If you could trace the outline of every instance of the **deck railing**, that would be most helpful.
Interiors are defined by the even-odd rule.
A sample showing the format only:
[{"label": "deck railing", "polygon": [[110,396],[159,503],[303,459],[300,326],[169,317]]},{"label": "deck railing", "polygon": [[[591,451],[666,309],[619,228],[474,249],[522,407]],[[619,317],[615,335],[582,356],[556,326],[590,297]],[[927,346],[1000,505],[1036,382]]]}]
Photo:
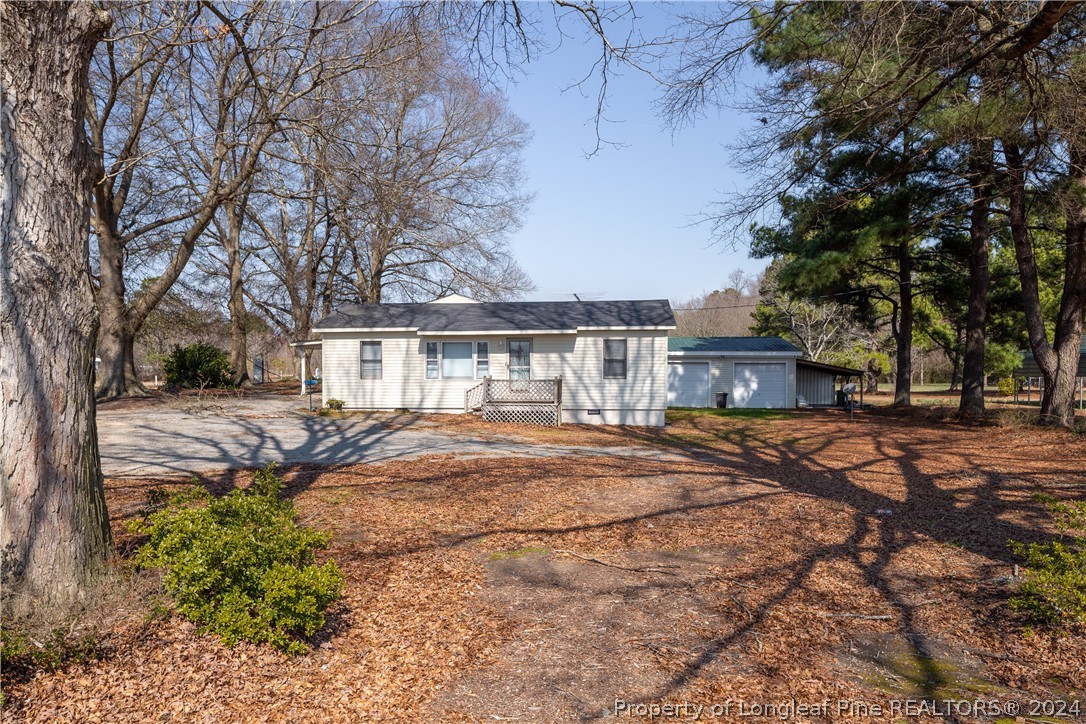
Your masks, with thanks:
[{"label": "deck railing", "polygon": [[487,377],[479,384],[465,391],[465,412],[482,411],[485,419],[533,422],[542,422],[541,414],[549,421],[542,424],[560,425],[562,397],[562,377],[550,379],[516,380],[496,379]]}]

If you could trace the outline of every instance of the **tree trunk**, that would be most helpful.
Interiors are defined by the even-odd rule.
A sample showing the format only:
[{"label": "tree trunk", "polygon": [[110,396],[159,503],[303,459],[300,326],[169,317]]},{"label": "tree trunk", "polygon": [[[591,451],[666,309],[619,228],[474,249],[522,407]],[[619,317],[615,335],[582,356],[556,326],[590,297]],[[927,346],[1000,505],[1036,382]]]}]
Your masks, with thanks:
[{"label": "tree trunk", "polygon": [[98,235],[100,254],[99,286],[96,303],[102,320],[98,344],[98,356],[102,359],[98,372],[96,396],[101,399],[111,399],[124,396],[146,394],[147,390],[142,385],[137,374],[134,361],[135,335],[129,324],[122,265],[124,255],[122,249],[112,253],[105,251],[110,245],[115,243],[113,234],[99,224]]},{"label": "tree trunk", "polygon": [[133,396],[147,394],[147,389],[140,383],[134,360],[135,336],[129,329],[123,313],[118,317],[102,309],[103,320],[110,318],[110,323],[107,327],[104,323],[98,341],[98,356],[101,360],[98,373],[96,397],[100,399],[113,399],[124,396]]},{"label": "tree trunk", "polygon": [[1080,353],[1083,318],[1086,313],[1086,203],[1082,201],[1086,188],[1086,151],[1071,148],[1069,175],[1072,191],[1067,200],[1065,266],[1063,290],[1052,345],[1048,341],[1039,299],[1038,274],[1029,232],[1025,201],[1026,187],[1024,165],[1020,150],[1012,144],[1003,143],[1009,169],[1010,190],[1008,207],[1011,235],[1014,243],[1021,284],[1022,299],[1031,349],[1044,378],[1045,393],[1042,401],[1039,422],[1046,425],[1071,426],[1074,420],[1075,379]]},{"label": "tree trunk", "polygon": [[912,282],[912,260],[908,240],[902,240],[898,246],[898,260],[899,313],[896,334],[896,365],[894,406],[911,406],[912,350],[912,343],[914,319]]},{"label": "tree trunk", "polygon": [[243,268],[244,262],[241,246],[241,232],[245,211],[244,195],[242,200],[230,200],[223,205],[227,218],[227,228],[222,238],[227,255],[229,279],[228,301],[231,341],[230,362],[233,373],[233,383],[240,387],[248,387],[252,385],[248,370],[247,331],[247,315],[244,299]]},{"label": "tree trunk", "polygon": [[971,250],[970,265],[970,282],[966,323],[963,371],[959,413],[968,418],[982,418],[985,412],[984,391],[984,362],[989,284],[990,280],[989,263],[989,240],[990,236],[989,207],[990,190],[989,182],[993,149],[989,143],[978,151],[978,156],[974,164],[974,173],[978,175],[973,184],[973,200],[970,222]]},{"label": "tree trunk", "polygon": [[90,60],[95,44],[109,24],[109,16],[89,3],[7,3],[0,4],[0,33],[5,41],[0,58],[2,170],[0,193],[4,210],[0,248],[0,459],[0,549],[2,556],[4,607],[9,615],[66,609],[83,599],[112,548],[97,443],[93,389],[94,351],[98,321],[88,269],[89,177],[83,118]]},{"label": "tree trunk", "polygon": [[878,393],[878,379],[879,375],[878,370],[873,360],[868,360],[864,371],[865,373],[866,386],[865,391],[867,393]]}]

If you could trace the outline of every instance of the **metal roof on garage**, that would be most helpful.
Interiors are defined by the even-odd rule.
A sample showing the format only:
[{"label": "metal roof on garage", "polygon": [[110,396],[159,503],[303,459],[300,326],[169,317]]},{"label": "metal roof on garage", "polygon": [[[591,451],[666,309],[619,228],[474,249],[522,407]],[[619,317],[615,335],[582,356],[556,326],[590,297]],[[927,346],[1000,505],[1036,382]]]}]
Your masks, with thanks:
[{"label": "metal roof on garage", "polygon": [[794,353],[798,355],[802,353],[799,348],[780,337],[668,337],[668,351],[687,354],[703,353],[708,354],[783,353]]}]

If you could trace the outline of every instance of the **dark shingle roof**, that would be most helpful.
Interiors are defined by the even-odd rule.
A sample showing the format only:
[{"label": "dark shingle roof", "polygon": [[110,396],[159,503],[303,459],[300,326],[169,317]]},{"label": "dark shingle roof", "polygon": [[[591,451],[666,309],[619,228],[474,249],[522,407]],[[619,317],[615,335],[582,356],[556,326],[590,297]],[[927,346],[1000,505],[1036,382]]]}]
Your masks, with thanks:
[{"label": "dark shingle roof", "polygon": [[587,327],[673,327],[675,321],[669,302],[665,300],[634,300],[630,301],[453,303],[403,304],[359,304],[342,306],[315,326],[316,331],[335,329],[410,329],[422,332],[527,331],[569,331]]},{"label": "dark shingle roof", "polygon": [[727,353],[789,352],[801,353],[800,349],[780,337],[668,337],[668,352],[675,352],[718,354]]}]

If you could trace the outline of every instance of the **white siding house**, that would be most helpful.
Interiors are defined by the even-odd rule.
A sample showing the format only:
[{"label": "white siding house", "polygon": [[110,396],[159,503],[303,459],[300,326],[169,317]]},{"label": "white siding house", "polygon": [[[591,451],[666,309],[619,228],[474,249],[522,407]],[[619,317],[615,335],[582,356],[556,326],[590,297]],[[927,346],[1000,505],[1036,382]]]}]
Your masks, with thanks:
[{"label": "white siding house", "polygon": [[717,407],[719,400],[728,407],[753,408],[793,408],[796,404],[796,362],[803,352],[780,337],[671,337],[668,341],[669,374],[668,405],[676,407]]},{"label": "white siding house", "polygon": [[422,304],[353,305],[338,310],[314,327],[322,342],[322,400],[341,399],[347,409],[402,410],[443,413],[465,412],[468,390],[477,390],[487,380],[560,381],[561,420],[567,422],[663,426],[667,403],[668,331],[674,328],[674,319],[668,301],[478,303],[461,297]]}]

